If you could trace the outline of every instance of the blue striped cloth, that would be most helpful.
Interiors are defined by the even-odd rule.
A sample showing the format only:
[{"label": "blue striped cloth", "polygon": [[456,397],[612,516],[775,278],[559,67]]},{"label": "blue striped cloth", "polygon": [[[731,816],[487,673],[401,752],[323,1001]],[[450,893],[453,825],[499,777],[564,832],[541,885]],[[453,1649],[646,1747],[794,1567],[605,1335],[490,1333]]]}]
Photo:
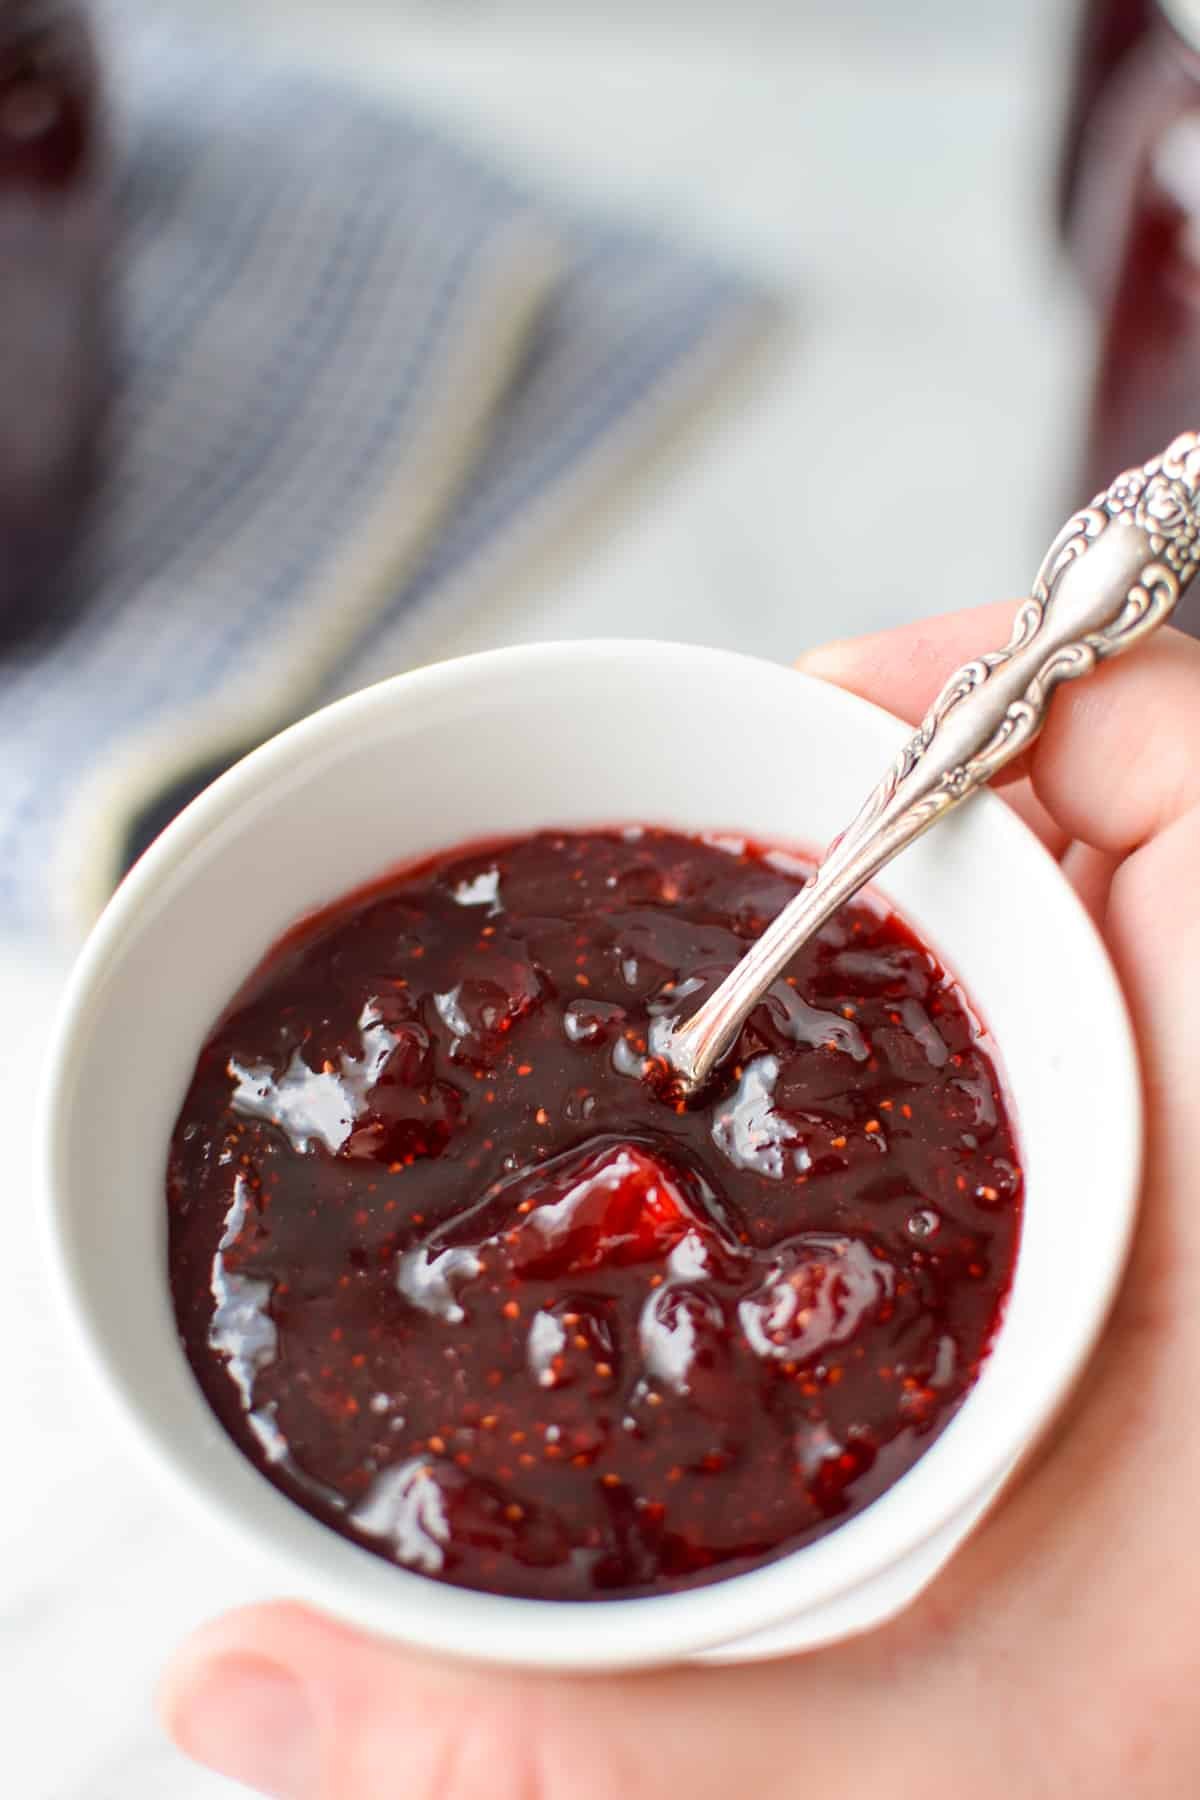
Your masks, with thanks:
[{"label": "blue striped cloth", "polygon": [[52,918],[76,928],[93,917],[131,855],[211,773],[315,703],[430,652],[442,622],[484,605],[528,555],[561,531],[763,333],[773,309],[751,283],[713,260],[607,218],[571,213],[412,117],[320,78],[127,21],[116,62],[121,71],[117,361],[103,491],[81,557],[88,604],[54,645],[0,658],[0,927],[44,930]]}]

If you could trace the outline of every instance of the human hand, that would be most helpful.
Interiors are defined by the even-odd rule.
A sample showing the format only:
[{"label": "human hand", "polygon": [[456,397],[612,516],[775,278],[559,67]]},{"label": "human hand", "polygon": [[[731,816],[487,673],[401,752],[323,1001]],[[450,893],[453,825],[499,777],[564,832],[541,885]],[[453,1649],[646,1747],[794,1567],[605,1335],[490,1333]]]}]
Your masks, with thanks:
[{"label": "human hand", "polygon": [[[1004,792],[1062,860],[1104,932],[1131,1006],[1142,1050],[1148,1107],[1148,1151],[1142,1215],[1130,1272],[1082,1393],[1009,1498],[910,1612],[873,1635],[799,1659],[747,1667],[680,1669],[612,1678],[536,1676],[440,1664],[358,1635],[292,1605],[252,1608],[205,1627],[175,1659],[162,1692],[166,1724],[185,1751],[279,1800],[726,1800],[730,1796],[911,1800],[1182,1800],[1200,1784],[1200,1566],[1192,1521],[1200,1494],[1200,1435],[1191,1413],[1200,1378],[1200,1174],[1193,1165],[1200,1115],[1200,785],[1200,644],[1171,631],[1061,695],[1023,773]],[[953,667],[987,643],[1003,641],[1012,607],[976,610],[813,653],[803,666],[915,721]],[[1072,1198],[1086,1227],[1086,1196]]]}]

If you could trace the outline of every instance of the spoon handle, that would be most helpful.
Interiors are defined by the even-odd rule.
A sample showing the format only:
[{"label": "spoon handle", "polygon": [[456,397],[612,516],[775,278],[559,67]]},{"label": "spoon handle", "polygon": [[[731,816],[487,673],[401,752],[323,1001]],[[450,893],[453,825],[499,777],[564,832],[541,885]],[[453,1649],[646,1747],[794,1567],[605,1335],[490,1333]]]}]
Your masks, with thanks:
[{"label": "spoon handle", "polygon": [[886,863],[1029,747],[1041,729],[1055,689],[1142,640],[1166,620],[1200,564],[1200,434],[1188,432],[1142,467],[1126,471],[1063,527],[1043,561],[1029,598],[1020,604],[1008,646],[973,659],[952,675],[915,732],[846,831],[836,838],[813,877],[691,1018],[670,1033],[664,1051],[686,1087],[700,1086],[735,1037],[749,1011],[809,937]]}]

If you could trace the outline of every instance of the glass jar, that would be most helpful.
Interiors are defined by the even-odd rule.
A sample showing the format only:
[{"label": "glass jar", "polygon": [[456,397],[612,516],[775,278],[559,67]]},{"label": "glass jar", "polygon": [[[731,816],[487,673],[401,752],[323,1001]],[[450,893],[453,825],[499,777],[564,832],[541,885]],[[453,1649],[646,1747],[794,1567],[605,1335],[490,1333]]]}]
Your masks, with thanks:
[{"label": "glass jar", "polygon": [[[1095,108],[1082,145],[1071,245],[1099,315],[1099,337],[1082,462],[1070,501],[1085,504],[1123,468],[1145,461],[1183,430],[1200,428],[1200,0],[1161,0],[1148,33],[1113,74]],[[1200,595],[1190,594],[1182,602],[1177,623],[1200,636]]]},{"label": "glass jar", "polygon": [[105,276],[111,229],[105,124],[96,47],[86,10],[77,0],[0,0],[0,646],[45,624],[64,608],[67,567],[91,481],[102,392]]},{"label": "glass jar", "polygon": [[1110,82],[1135,46],[1147,35],[1155,20],[1155,0],[1085,0],[1078,17],[1071,86],[1065,124],[1057,197],[1058,223],[1064,237],[1071,233],[1084,146],[1095,111]]}]

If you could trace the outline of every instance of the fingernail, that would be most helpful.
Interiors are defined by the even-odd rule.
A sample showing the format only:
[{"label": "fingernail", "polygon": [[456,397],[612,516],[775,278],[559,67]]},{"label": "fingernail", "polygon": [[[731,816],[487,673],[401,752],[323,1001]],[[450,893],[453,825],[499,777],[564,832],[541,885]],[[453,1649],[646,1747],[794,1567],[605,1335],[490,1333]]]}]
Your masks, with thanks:
[{"label": "fingernail", "polygon": [[315,1780],[316,1751],[314,1723],[302,1687],[284,1667],[260,1658],[229,1656],[217,1658],[197,1670],[178,1696],[169,1722],[173,1738],[187,1755],[222,1775],[241,1782],[274,1800],[309,1800]]},{"label": "fingernail", "polygon": [[846,667],[851,655],[853,640],[837,639],[811,648],[796,658],[795,667],[803,672],[828,679],[834,677]]}]

